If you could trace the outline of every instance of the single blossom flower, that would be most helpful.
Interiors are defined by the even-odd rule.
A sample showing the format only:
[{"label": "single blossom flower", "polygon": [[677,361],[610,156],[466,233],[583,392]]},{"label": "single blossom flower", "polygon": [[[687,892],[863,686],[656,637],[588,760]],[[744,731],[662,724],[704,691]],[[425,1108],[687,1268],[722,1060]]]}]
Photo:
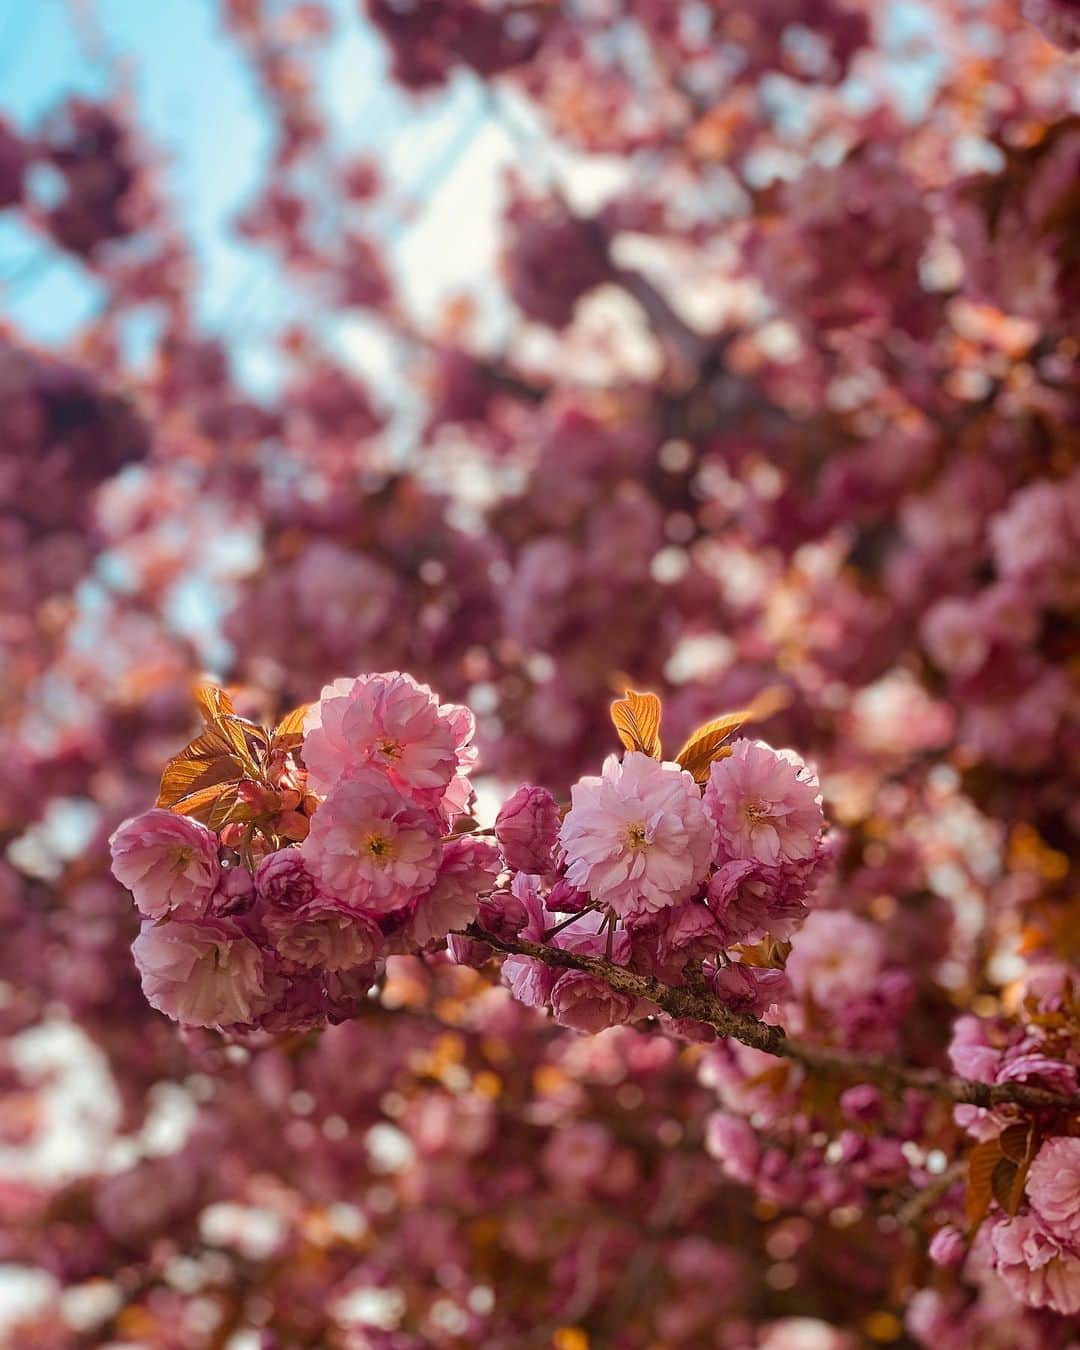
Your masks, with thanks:
[{"label": "single blossom flower", "polygon": [[438,873],[431,889],[416,899],[405,930],[406,939],[410,946],[422,948],[435,941],[442,941],[451,930],[464,928],[476,917],[481,896],[490,891],[501,868],[496,847],[484,840],[461,837],[449,841],[444,848]]},{"label": "single blossom flower", "polygon": [[606,759],[601,777],[585,777],[572,787],[572,806],[563,823],[560,839],[566,863],[566,879],[623,917],[658,910],[688,898],[704,879],[712,849],[712,830],[703,810],[699,790],[691,775],[675,765],[659,762],[640,752],[628,752],[621,763],[614,754]]},{"label": "single blossom flower", "polygon": [[833,910],[812,911],[792,940],[792,947],[786,963],[786,974],[797,997],[811,997],[820,1008],[835,1008],[874,993],[879,983],[884,957],[884,949],[880,931],[871,923],[845,911]]},{"label": "single blossom flower", "polygon": [[380,770],[402,794],[449,822],[462,811],[469,795],[467,776],[476,757],[472,742],[475,722],[470,711],[455,705],[441,705],[430,688],[399,672],[339,680],[323,689],[321,698],[306,714],[303,753],[310,788],[327,795],[342,778],[365,766]]},{"label": "single blossom flower", "polygon": [[183,921],[178,919],[163,923],[145,922],[131,949],[141,976],[143,992],[151,1006],[184,1025],[222,1028],[250,1022],[269,1006],[262,956],[258,947],[228,920]]},{"label": "single blossom flower", "polygon": [[808,912],[804,902],[808,886],[802,874],[805,869],[791,866],[772,868],[750,859],[733,859],[718,866],[710,881],[706,895],[708,906],[714,917],[724,946],[756,941],[766,935],[787,940],[802,923]]},{"label": "single blossom flower", "polygon": [[306,968],[317,967],[331,971],[346,970],[372,962],[382,953],[382,933],[374,922],[360,914],[348,914],[323,902],[317,901],[296,911],[271,909],[262,915],[262,923],[278,954],[286,960]]},{"label": "single blossom flower", "polygon": [[595,1034],[609,1027],[625,1023],[633,1014],[637,1001],[617,991],[604,980],[589,973],[571,970],[559,975],[549,993],[553,1017],[559,1024],[584,1032]]},{"label": "single blossom flower", "polygon": [[1080,1138],[1073,1136],[1061,1136],[1045,1140],[1031,1165],[1026,1184],[1026,1190],[1033,1209],[1048,1232],[1060,1243],[1073,1245],[1080,1260]]},{"label": "single blossom flower", "polygon": [[821,839],[824,823],[819,786],[815,776],[792,751],[777,751],[762,742],[745,739],[735,742],[730,756],[712,763],[704,797],[704,806],[716,828],[716,862],[721,864],[732,859],[752,859],[771,867],[812,858]]},{"label": "single blossom flower", "polygon": [[316,883],[299,849],[294,847],[288,847],[272,852],[262,859],[255,873],[254,883],[258,897],[263,903],[283,909],[299,909],[311,903],[317,893]]},{"label": "single blossom flower", "polygon": [[191,918],[205,913],[220,876],[217,836],[197,821],[168,810],[155,808],[123,822],[110,837],[113,874],[132,894],[139,910],[146,918],[157,919],[173,913]]},{"label": "single blossom flower", "polygon": [[1035,1215],[1021,1215],[1011,1219],[999,1219],[990,1231],[994,1265],[1011,1292],[1022,1302],[1033,1308],[1046,1308],[1063,1315],[1080,1314],[1080,1252],[1068,1245],[1060,1243],[1045,1230]]},{"label": "single blossom flower", "polygon": [[384,774],[374,767],[366,767],[339,781],[313,816],[311,830],[299,849],[316,882],[349,909],[375,915],[400,910],[430,888],[435,880],[442,854],[438,827],[430,814],[398,791]]}]

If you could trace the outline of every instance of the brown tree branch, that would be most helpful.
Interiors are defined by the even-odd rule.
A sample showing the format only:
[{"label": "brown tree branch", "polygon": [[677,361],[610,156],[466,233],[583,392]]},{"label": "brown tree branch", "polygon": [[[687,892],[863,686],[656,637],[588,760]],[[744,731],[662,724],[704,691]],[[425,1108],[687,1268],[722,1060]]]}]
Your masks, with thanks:
[{"label": "brown tree branch", "polygon": [[599,957],[591,956],[522,939],[500,939],[472,924],[465,935],[504,953],[528,956],[557,968],[581,971],[595,975],[621,994],[651,1002],[673,1018],[697,1021],[710,1026],[721,1035],[771,1055],[792,1060],[809,1069],[872,1083],[894,1092],[912,1089],[955,1103],[965,1103],[987,1108],[1008,1104],[1033,1109],[1052,1109],[1080,1113],[1080,1095],[1069,1096],[1023,1083],[984,1084],[932,1069],[906,1066],[887,1059],[809,1043],[787,1036],[783,1028],[763,1022],[752,1015],[733,1011],[705,990],[670,986]]}]

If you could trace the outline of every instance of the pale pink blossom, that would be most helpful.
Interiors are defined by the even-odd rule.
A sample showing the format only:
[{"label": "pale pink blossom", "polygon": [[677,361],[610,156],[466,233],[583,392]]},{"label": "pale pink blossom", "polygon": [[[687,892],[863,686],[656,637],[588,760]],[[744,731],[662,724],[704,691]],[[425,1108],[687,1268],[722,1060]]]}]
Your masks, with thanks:
[{"label": "pale pink blossom", "polygon": [[1026,1183],[1027,1194],[1033,1208],[1047,1230],[1056,1240],[1074,1245],[1080,1260],[1080,1136],[1050,1138],[1042,1145],[1031,1166]]},{"label": "pale pink blossom", "polygon": [[724,1112],[719,1111],[711,1113],[706,1121],[705,1140],[707,1152],[720,1163],[726,1176],[742,1184],[751,1184],[754,1178],[760,1158],[760,1147],[751,1127],[742,1117]]},{"label": "pale pink blossom", "polygon": [[431,889],[416,900],[406,930],[407,940],[415,947],[424,947],[434,941],[443,939],[452,930],[464,928],[476,917],[480,896],[490,891],[500,870],[500,862],[496,848],[487,841],[462,837],[449,841],[445,846],[437,877]]},{"label": "pale pink blossom", "polygon": [[559,975],[551,990],[550,999],[554,1020],[560,1024],[580,1031],[595,1034],[609,1027],[626,1022],[632,1015],[637,1001],[616,991],[603,979],[585,972],[571,970]]},{"label": "pale pink blossom", "polygon": [[150,1005],[186,1026],[225,1027],[249,1022],[268,1007],[263,961],[259,948],[227,920],[208,920],[198,923],[175,920],[162,923],[145,922],[131,949],[141,976],[143,991]]},{"label": "pale pink blossom", "polygon": [[921,623],[921,633],[923,644],[936,665],[943,670],[959,676],[971,675],[982,666],[991,648],[985,624],[973,601],[949,596],[941,600],[926,612]]},{"label": "pale pink blossom", "polygon": [[661,763],[640,752],[628,752],[621,763],[614,754],[605,761],[602,777],[585,777],[572,787],[572,808],[564,820],[560,836],[569,882],[623,916],[659,910],[688,898],[702,881],[709,866],[713,832],[706,817],[697,786],[691,775],[673,764]]},{"label": "pale pink blossom", "polygon": [[350,909],[363,913],[385,914],[402,908],[431,887],[436,877],[442,852],[438,827],[429,813],[400,793],[380,770],[370,766],[340,780],[314,814],[309,834],[301,846],[301,853],[316,882]]},{"label": "pale pink blossom", "polygon": [[874,925],[845,911],[833,910],[812,911],[794,936],[785,969],[795,994],[800,997],[810,996],[819,1006],[837,1009],[849,1001],[867,996],[877,988],[884,959],[884,948],[880,932]]},{"label": "pale pink blossom", "polygon": [[403,795],[451,820],[462,811],[469,798],[468,774],[477,756],[472,743],[475,722],[470,711],[457,705],[440,705],[432,690],[404,673],[393,672],[337,681],[323,689],[319,702],[313,705],[306,716],[303,756],[311,789],[328,794],[339,780],[366,765],[379,769]]},{"label": "pale pink blossom", "polygon": [[1073,1315],[1080,1312],[1080,1253],[1056,1241],[1033,1215],[1023,1215],[1010,1219],[1001,1219],[994,1224],[990,1235],[995,1268],[1015,1297],[1030,1307],[1047,1308],[1062,1315]]},{"label": "pale pink blossom", "polygon": [[172,913],[193,917],[205,912],[219,879],[218,837],[197,821],[164,809],[152,809],[123,822],[110,837],[113,874],[132,894],[139,911],[148,918],[160,918]]},{"label": "pale pink blossom", "polygon": [[824,824],[819,787],[814,773],[791,751],[777,751],[762,742],[745,739],[735,742],[731,755],[712,764],[704,798],[705,808],[716,827],[716,860],[719,864],[732,859],[754,859],[768,866],[811,858],[820,840]]},{"label": "pale pink blossom", "polygon": [[359,914],[349,914],[317,901],[297,911],[270,909],[262,915],[263,924],[278,954],[286,960],[304,967],[318,967],[332,971],[346,970],[374,961],[382,952],[382,936],[377,924]]},{"label": "pale pink blossom", "polygon": [[[543,962],[528,956],[509,956],[503,963],[501,974],[502,980],[509,988],[515,999],[529,1007],[545,1007],[558,972]],[[525,911],[527,917],[520,929],[520,936],[531,941],[542,941],[546,922],[556,923],[557,919],[547,914],[539,889],[540,879],[537,875],[519,872],[514,876],[511,887],[511,895]]]}]

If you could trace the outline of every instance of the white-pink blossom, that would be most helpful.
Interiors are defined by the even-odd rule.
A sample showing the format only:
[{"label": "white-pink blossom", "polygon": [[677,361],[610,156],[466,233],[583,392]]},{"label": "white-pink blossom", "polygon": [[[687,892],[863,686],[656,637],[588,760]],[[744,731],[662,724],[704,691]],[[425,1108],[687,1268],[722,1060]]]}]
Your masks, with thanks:
[{"label": "white-pink blossom", "polygon": [[442,852],[439,829],[431,815],[399,791],[377,768],[368,767],[340,780],[314,814],[308,836],[300,848],[306,864],[317,883],[349,908],[361,913],[384,914],[403,908],[431,886],[437,874]]},{"label": "white-pink blossom", "polygon": [[160,918],[172,913],[193,917],[205,912],[220,875],[217,836],[197,821],[168,810],[154,808],[123,822],[110,837],[113,874],[132,894],[139,911],[148,918]]},{"label": "white-pink blossom", "polygon": [[653,912],[688,898],[705,877],[713,847],[713,832],[702,806],[699,790],[692,776],[675,765],[659,762],[640,752],[628,752],[621,763],[614,754],[606,759],[601,777],[585,777],[572,787],[572,805],[559,834],[569,882],[622,916]]},{"label": "white-pink blossom", "polygon": [[771,867],[812,857],[822,836],[824,823],[819,786],[815,774],[790,750],[777,751],[760,741],[744,739],[735,742],[731,755],[712,764],[704,796],[705,808],[716,827],[716,862],[721,863],[734,859],[752,859]]},{"label": "white-pink blossom", "polygon": [[145,921],[131,948],[141,976],[143,992],[151,1006],[184,1025],[208,1027],[226,1027],[250,1022],[269,1006],[262,956],[258,947],[227,920],[205,920],[200,923],[174,920],[156,923]]},{"label": "white-pink blossom", "polygon": [[336,681],[323,689],[319,702],[313,705],[306,716],[303,755],[310,785],[316,792],[329,793],[340,779],[367,765],[379,769],[401,793],[450,821],[463,810],[469,798],[468,774],[477,756],[472,743],[475,722],[470,711],[457,705],[441,705],[432,690],[406,674],[392,672]]}]

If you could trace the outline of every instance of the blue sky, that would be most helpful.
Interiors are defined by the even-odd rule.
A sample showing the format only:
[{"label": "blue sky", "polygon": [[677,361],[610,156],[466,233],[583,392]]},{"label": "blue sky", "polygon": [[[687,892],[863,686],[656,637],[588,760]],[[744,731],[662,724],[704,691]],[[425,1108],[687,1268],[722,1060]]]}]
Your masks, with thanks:
[{"label": "blue sky", "polygon": [[[271,129],[241,49],[220,29],[216,0],[97,0],[93,8],[101,40],[80,33],[67,0],[0,0],[0,112],[27,130],[69,93],[105,94],[110,88],[107,57],[129,71],[143,134],[168,155],[167,188],[199,253],[204,270],[196,307],[209,330],[228,333],[242,370],[256,387],[265,374],[269,337],[287,313],[288,298],[278,283],[273,264],[256,250],[229,237],[228,224],[252,197],[270,150]],[[340,146],[374,151],[391,163],[396,200],[423,202],[423,211],[412,221],[382,212],[379,224],[410,302],[423,312],[451,288],[480,277],[493,254],[498,171],[513,151],[490,121],[479,85],[466,75],[435,96],[413,101],[390,84],[382,44],[360,15],[357,0],[334,0],[338,23],[318,88]],[[0,218],[0,312],[41,342],[62,342],[92,314],[99,298],[95,285],[78,263],[44,253],[30,234],[7,214]],[[362,331],[340,339],[367,351]]]}]

